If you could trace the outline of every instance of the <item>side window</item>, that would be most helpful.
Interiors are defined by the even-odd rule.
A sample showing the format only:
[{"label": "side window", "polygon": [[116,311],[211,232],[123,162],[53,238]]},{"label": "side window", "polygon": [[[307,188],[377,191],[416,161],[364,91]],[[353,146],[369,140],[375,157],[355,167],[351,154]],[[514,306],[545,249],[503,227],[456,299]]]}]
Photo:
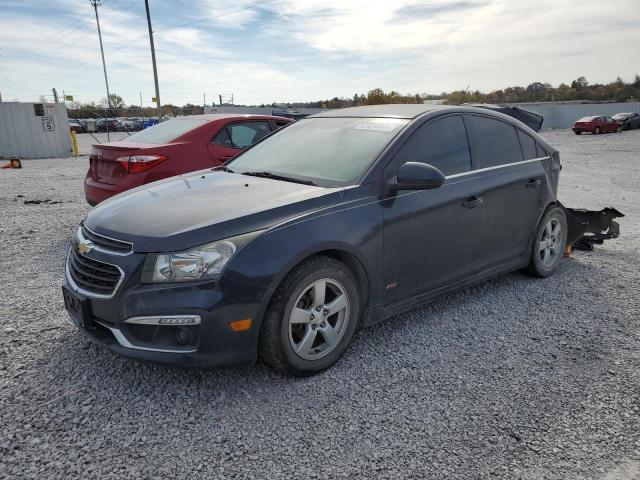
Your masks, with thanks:
[{"label": "side window", "polygon": [[550,155],[539,145],[541,144],[536,143],[537,157],[540,158],[546,157]]},{"label": "side window", "polygon": [[441,170],[444,175],[451,175],[471,170],[471,161],[468,143],[464,124],[461,116],[450,116],[427,123],[417,130],[401,148],[394,159],[398,166],[407,162],[420,162],[427,163]]},{"label": "side window", "polygon": [[536,147],[536,142],[531,136],[524,132],[518,129],[518,136],[520,140],[521,145],[524,156],[524,160],[526,160],[538,158]]},{"label": "side window", "polygon": [[496,166],[522,161],[523,157],[515,127],[508,123],[495,119],[483,116],[473,115],[467,117],[476,149],[480,168],[484,168]]},{"label": "side window", "polygon": [[226,127],[223,127],[214,137],[212,141],[214,143],[231,148],[233,148],[233,146]]},{"label": "side window", "polygon": [[252,145],[267,135],[271,132],[268,122],[253,122],[233,123],[228,125],[227,128],[229,132],[231,143],[234,148],[244,149]]},{"label": "side window", "polygon": [[275,121],[276,127],[276,129],[279,129],[290,124],[292,122],[280,121]]}]

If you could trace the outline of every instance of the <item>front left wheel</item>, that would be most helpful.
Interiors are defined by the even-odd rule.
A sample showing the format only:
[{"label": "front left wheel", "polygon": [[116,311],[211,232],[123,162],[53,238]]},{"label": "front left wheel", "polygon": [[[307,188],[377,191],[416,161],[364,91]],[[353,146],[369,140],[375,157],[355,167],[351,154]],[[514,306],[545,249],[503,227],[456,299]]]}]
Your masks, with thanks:
[{"label": "front left wheel", "polygon": [[297,376],[305,376],[312,375],[328,368],[340,358],[349,345],[358,326],[361,308],[361,297],[355,277],[344,264],[332,258],[324,257],[315,257],[306,261],[294,269],[283,281],[275,293],[264,319],[259,340],[259,356],[275,369]]}]

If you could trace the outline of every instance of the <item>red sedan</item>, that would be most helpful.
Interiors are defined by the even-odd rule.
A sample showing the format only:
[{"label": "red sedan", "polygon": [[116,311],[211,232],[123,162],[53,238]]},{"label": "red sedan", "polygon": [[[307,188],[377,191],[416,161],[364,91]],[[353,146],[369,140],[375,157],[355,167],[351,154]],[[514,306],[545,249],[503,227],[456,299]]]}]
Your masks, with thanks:
[{"label": "red sedan", "polygon": [[587,116],[576,121],[572,129],[578,135],[584,132],[589,132],[593,134],[596,134],[621,131],[622,127],[621,123],[618,122],[612,118],[607,116]]},{"label": "red sedan", "polygon": [[273,131],[292,122],[289,118],[259,115],[213,114],[183,117],[164,122],[136,133],[119,142],[94,145],[90,155],[90,165],[85,180],[85,194],[88,204],[95,205],[112,196],[138,186],[169,177],[198,170],[219,166]]}]

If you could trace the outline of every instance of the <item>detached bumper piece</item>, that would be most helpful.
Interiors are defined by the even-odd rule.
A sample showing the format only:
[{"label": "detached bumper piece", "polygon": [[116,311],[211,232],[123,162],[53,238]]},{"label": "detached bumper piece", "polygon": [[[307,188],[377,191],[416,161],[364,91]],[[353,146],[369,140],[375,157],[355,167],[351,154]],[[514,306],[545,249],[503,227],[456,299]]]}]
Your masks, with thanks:
[{"label": "detached bumper piece", "polygon": [[582,209],[566,208],[564,206],[568,224],[568,236],[567,241],[568,251],[573,249],[587,251],[592,251],[595,244],[602,244],[605,240],[618,237],[620,232],[619,225],[614,219],[626,216],[613,207],[607,207],[599,211],[593,211]]}]

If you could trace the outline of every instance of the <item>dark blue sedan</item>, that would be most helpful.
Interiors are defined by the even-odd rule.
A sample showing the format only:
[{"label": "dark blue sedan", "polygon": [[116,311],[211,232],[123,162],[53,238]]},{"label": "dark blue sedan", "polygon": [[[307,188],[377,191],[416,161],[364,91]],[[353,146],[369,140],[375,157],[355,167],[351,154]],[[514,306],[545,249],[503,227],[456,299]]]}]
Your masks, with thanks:
[{"label": "dark blue sedan", "polygon": [[114,197],[92,210],[80,226],[67,256],[64,300],[72,320],[90,336],[121,355],[150,361],[196,367],[252,363],[261,358],[275,368],[296,375],[309,375],[330,367],[345,352],[356,330],[415,307],[446,293],[520,268],[540,277],[550,276],[561,262],[567,239],[567,221],[563,207],[556,202],[560,168],[559,153],[520,121],[498,112],[471,106],[384,105],[331,111],[301,120],[268,136],[224,166],[155,182]]}]

